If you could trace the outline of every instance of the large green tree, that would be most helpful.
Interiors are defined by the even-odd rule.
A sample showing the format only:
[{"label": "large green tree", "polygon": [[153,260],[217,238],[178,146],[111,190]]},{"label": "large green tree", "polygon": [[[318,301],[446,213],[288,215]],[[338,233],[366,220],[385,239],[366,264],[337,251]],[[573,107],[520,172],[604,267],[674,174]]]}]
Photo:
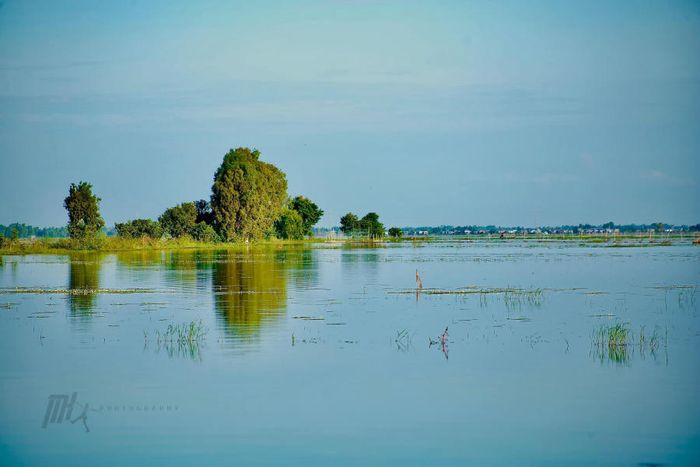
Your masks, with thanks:
[{"label": "large green tree", "polygon": [[69,220],[68,227],[69,236],[73,239],[81,241],[94,239],[105,224],[99,212],[99,204],[101,199],[96,196],[92,193],[92,185],[86,182],[81,181],[78,185],[74,183],[70,185],[69,194],[64,200],[64,206],[68,213]]},{"label": "large green tree", "polygon": [[216,172],[212,188],[211,205],[215,226],[221,238],[226,241],[261,238],[271,233],[275,221],[280,217],[287,198],[287,183],[285,174],[273,165],[259,161],[260,151],[245,148],[238,148],[228,152],[224,157],[223,162]]},{"label": "large green tree", "polygon": [[303,196],[297,196],[290,201],[290,208],[298,213],[301,217],[303,223],[304,235],[312,235],[313,231],[312,230],[313,226],[318,222],[325,212],[317,206],[318,205],[309,199]]}]

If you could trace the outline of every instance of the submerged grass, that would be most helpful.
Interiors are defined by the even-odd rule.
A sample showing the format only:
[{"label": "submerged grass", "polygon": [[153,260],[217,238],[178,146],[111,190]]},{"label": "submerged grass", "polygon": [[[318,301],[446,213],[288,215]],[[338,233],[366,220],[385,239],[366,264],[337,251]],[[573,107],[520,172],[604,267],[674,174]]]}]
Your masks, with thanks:
[{"label": "submerged grass", "polygon": [[[591,339],[592,343],[592,355],[598,358],[602,362],[607,360],[620,364],[628,363],[636,349],[643,358],[648,350],[653,358],[662,343],[662,339],[657,326],[651,334],[647,334],[645,326],[641,326],[638,334],[636,338],[627,323],[617,323],[613,325],[602,325],[592,333]],[[662,345],[667,346],[667,337],[664,337]]]},{"label": "submerged grass", "polygon": [[[164,332],[156,331],[155,336],[156,352],[164,349],[170,358],[177,357],[187,357],[194,360],[201,360],[201,347],[205,339],[207,331],[201,320],[195,320],[187,323],[173,324],[169,324]],[[144,348],[148,348],[150,340],[148,332],[144,331]]]},{"label": "submerged grass", "polygon": [[159,340],[163,340],[165,342],[178,342],[187,343],[200,342],[204,339],[206,332],[201,320],[197,321],[192,321],[188,323],[174,324],[169,324],[162,336],[159,332],[157,335]]},{"label": "submerged grass", "polygon": [[614,325],[602,325],[593,333],[592,340],[592,344],[595,355],[599,357],[601,361],[608,359],[616,363],[624,363],[628,362],[631,354],[631,350],[628,346],[629,342],[630,331],[626,324],[618,323]]}]

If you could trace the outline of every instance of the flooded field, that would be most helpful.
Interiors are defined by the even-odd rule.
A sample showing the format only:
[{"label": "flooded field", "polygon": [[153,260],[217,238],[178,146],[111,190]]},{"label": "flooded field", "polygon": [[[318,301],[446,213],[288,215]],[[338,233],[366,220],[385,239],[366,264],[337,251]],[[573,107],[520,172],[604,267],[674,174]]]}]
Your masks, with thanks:
[{"label": "flooded field", "polygon": [[[252,247],[247,251],[180,251],[54,256],[3,256],[0,263],[0,389],[0,463],[105,465],[197,463],[344,465],[399,464],[406,465],[488,463],[584,464],[697,463],[700,459],[700,330],[697,289],[700,284],[700,248],[689,245],[617,248],[562,242],[496,242],[396,243],[377,248],[317,247]],[[416,271],[424,287],[416,289]]]}]

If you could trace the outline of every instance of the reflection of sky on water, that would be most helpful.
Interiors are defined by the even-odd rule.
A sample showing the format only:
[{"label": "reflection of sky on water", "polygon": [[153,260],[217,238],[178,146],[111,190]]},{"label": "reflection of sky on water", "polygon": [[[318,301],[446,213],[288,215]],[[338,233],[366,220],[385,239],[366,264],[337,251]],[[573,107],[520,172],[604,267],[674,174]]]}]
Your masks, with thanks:
[{"label": "reflection of sky on water", "polygon": [[[696,400],[700,326],[695,291],[700,282],[697,247],[619,249],[510,243],[499,245],[449,243],[393,246],[387,249],[305,248],[252,248],[240,251],[125,252],[95,255],[4,257],[0,267],[0,287],[100,290],[93,294],[0,294],[0,347],[4,357],[0,370],[2,389],[16,403],[0,405],[0,433],[3,459],[28,459],[35,463],[75,460],[68,452],[80,451],[85,465],[109,452],[115,463],[150,457],[165,449],[186,459],[188,442],[198,445],[198,463],[235,458],[241,462],[280,463],[291,458],[318,465],[359,454],[355,446],[363,445],[382,461],[432,462],[439,451],[448,459],[475,463],[555,460],[622,463],[690,461],[698,451],[700,406]],[[67,426],[40,428],[48,395],[74,392],[89,403],[178,404],[177,413],[91,414],[88,444]],[[648,340],[654,331],[664,340],[651,353],[649,345],[597,350],[591,336],[596,329],[617,323],[628,323],[636,343],[643,325]],[[155,336],[169,325],[201,320],[208,334],[197,346],[158,346]],[[414,294],[416,268],[427,290],[488,290],[486,294]],[[428,341],[439,339],[447,326],[449,355]],[[115,293],[143,288],[139,293]]]}]

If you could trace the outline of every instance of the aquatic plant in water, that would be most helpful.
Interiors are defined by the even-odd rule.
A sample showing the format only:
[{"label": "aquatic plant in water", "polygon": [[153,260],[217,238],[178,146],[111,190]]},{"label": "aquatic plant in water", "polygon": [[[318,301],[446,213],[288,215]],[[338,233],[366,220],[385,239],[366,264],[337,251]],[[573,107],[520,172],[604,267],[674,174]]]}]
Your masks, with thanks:
[{"label": "aquatic plant in water", "polygon": [[[167,352],[170,358],[177,356],[185,356],[194,359],[201,360],[201,346],[205,339],[207,331],[200,319],[189,323],[169,324],[164,332],[156,331],[155,335],[156,351],[163,349]],[[147,348],[149,343],[149,334],[144,330],[144,347]]]},{"label": "aquatic plant in water", "polygon": [[[617,363],[627,363],[637,349],[643,358],[648,350],[653,357],[661,344],[661,338],[656,327],[651,335],[647,335],[645,327],[642,326],[636,339],[631,330],[626,323],[617,323],[613,325],[602,325],[592,333],[592,355],[598,358],[602,362],[608,360]],[[667,340],[665,337],[663,345],[667,345]]]}]

